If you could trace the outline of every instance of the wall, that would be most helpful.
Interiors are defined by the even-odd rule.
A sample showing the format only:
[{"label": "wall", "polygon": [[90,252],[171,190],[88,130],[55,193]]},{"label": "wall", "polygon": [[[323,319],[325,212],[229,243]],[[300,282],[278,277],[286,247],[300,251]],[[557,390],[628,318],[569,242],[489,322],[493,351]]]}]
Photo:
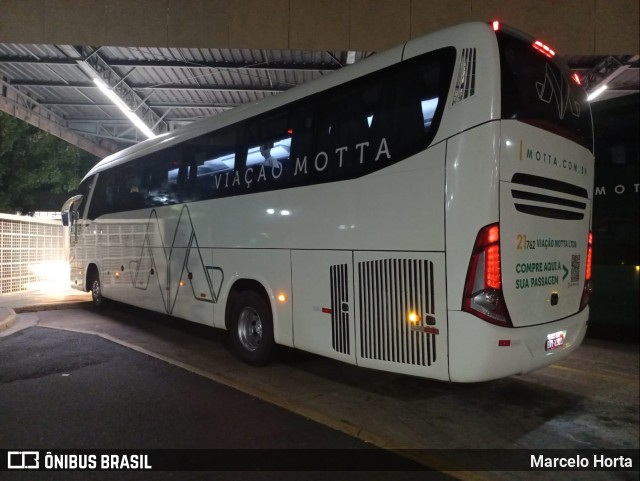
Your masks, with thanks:
[{"label": "wall", "polygon": [[34,288],[36,283],[48,281],[55,279],[63,279],[67,283],[69,278],[68,263],[65,263],[65,252],[64,229],[60,221],[27,217],[0,214],[0,294],[28,290]]}]

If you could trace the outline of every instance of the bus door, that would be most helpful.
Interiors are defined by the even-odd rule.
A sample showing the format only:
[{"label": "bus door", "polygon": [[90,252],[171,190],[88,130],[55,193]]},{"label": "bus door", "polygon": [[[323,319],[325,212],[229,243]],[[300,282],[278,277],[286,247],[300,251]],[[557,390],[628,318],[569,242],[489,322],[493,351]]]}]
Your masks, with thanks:
[{"label": "bus door", "polygon": [[80,194],[72,197],[64,203],[61,209],[61,213],[63,226],[69,228],[68,235],[69,246],[73,247],[76,245],[78,237],[78,223],[80,215],[79,214],[79,206],[81,205],[84,195]]},{"label": "bus door", "polygon": [[353,291],[352,251],[292,251],[293,316],[295,320],[294,333],[294,347],[343,361],[355,364],[354,296]]}]

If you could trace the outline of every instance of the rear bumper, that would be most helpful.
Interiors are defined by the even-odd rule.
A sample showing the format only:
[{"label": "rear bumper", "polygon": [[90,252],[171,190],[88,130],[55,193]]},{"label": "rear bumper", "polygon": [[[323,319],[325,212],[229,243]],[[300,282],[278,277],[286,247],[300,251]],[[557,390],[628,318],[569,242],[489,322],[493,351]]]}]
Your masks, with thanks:
[{"label": "rear bumper", "polygon": [[[463,311],[449,311],[449,369],[451,382],[473,382],[490,380],[512,375],[530,372],[556,362],[565,357],[581,344],[586,332],[589,309],[587,308],[577,314],[561,320],[539,325],[520,328],[506,328],[493,325]],[[564,347],[551,351],[545,351],[547,335],[566,330]]]}]

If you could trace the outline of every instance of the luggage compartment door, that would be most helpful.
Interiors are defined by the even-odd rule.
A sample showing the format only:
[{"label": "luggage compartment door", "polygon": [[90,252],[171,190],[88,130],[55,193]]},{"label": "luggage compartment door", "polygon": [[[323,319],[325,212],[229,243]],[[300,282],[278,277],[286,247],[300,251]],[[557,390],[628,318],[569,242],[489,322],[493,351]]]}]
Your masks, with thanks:
[{"label": "luggage compartment door", "polygon": [[352,251],[292,251],[292,298],[294,325],[294,344],[297,348],[354,364],[355,357],[354,307],[352,268]]}]

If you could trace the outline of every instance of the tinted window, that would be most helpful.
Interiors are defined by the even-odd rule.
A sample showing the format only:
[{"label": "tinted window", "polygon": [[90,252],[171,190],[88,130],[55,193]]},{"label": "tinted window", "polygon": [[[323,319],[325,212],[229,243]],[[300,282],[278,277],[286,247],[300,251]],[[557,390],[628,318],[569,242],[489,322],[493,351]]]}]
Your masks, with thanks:
[{"label": "tinted window", "polygon": [[593,151],[591,114],[584,90],[569,78],[564,67],[536,50],[528,42],[499,31],[496,33],[500,49],[502,90],[502,118],[520,120],[569,138]]},{"label": "tinted window", "polygon": [[81,218],[84,216],[89,194],[90,189],[94,179],[94,177],[92,176],[81,183],[78,190],[78,194],[83,196],[80,202],[77,206],[72,206],[72,209],[76,211]]},{"label": "tinted window", "polygon": [[116,173],[115,169],[112,169],[99,173],[90,204],[87,218],[94,219],[102,215],[107,214],[116,210],[115,196],[118,185],[116,181]]},{"label": "tinted window", "polygon": [[417,57],[287,105],[243,122],[201,136],[103,172],[99,175],[90,211],[91,218],[113,212],[138,209],[355,178],[383,168],[426,149],[434,138],[443,110],[451,79],[456,49],[449,47]]},{"label": "tinted window", "polygon": [[232,195],[321,183],[358,177],[400,161],[427,148],[434,137],[441,117],[450,83],[456,49],[447,48],[412,59],[314,95],[248,121],[241,148],[246,160],[232,174],[213,174],[221,188],[217,195]]}]

